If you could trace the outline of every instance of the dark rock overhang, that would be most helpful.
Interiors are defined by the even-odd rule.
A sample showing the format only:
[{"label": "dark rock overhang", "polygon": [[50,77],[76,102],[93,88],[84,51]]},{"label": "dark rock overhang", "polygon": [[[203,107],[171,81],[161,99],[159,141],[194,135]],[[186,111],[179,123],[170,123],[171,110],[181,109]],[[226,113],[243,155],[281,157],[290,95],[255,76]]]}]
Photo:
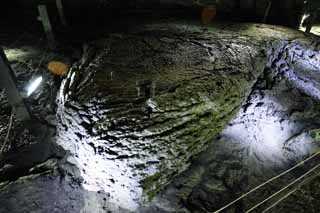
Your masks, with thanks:
[{"label": "dark rock overhang", "polygon": [[[66,12],[66,16],[75,22],[84,22],[91,20],[93,24],[102,20],[109,22],[116,22],[124,17],[141,15],[145,19],[153,17],[180,17],[186,19],[197,16],[203,7],[212,6],[217,7],[217,17],[225,20],[240,21],[242,20],[254,22],[262,22],[269,5],[270,0],[218,0],[202,0],[198,1],[192,0],[111,0],[95,0],[91,1],[85,0],[66,0],[62,2]],[[290,0],[272,1],[272,5],[266,20],[267,23],[296,27],[300,24],[300,20],[303,12],[303,0],[298,0],[294,1]],[[20,8],[25,11],[27,10],[29,15],[36,16],[37,12],[36,8],[38,4],[43,4],[47,5],[54,15],[55,11],[55,0],[40,1],[24,0],[16,0],[12,2],[8,2],[8,7],[3,2],[4,8],[10,8],[9,3],[13,9]],[[8,14],[8,18],[13,19],[17,18],[22,19],[23,13],[19,14],[13,12],[11,13],[9,9],[5,9]],[[281,19],[279,16],[281,13]]]}]

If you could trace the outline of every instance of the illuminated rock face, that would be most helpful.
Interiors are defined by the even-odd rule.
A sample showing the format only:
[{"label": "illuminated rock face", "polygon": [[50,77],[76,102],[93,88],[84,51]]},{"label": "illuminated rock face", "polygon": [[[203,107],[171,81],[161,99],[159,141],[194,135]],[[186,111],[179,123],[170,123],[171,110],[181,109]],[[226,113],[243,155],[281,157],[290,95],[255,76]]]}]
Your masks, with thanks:
[{"label": "illuminated rock face", "polygon": [[257,39],[250,39],[219,30],[205,31],[197,26],[171,25],[146,26],[135,30],[128,34],[115,34],[87,46],[83,60],[72,69],[62,88],[60,100],[59,117],[61,124],[58,137],[59,143],[71,152],[78,164],[84,180],[84,187],[89,190],[103,190],[111,194],[111,201],[129,209],[135,209],[139,203],[149,200],[167,184],[176,175],[188,167],[191,157],[206,149],[207,145],[224,127],[235,114],[248,95],[257,78],[263,71],[265,63],[264,42]]},{"label": "illuminated rock face", "polygon": [[[251,93],[237,114],[207,149],[194,159],[191,165],[185,172],[174,178],[170,184],[157,196],[152,206],[152,211],[177,212],[191,212],[200,209],[206,212],[214,212],[259,185],[283,172],[317,152],[320,146],[319,134],[320,118],[320,88],[319,83],[320,55],[316,37],[303,38],[296,34],[297,38],[290,38],[278,42],[269,52],[268,62],[264,72],[252,89]],[[262,200],[284,187],[290,182],[297,178],[310,169],[318,164],[320,159],[316,158],[302,167],[270,183],[231,206],[224,211],[233,212],[245,212]],[[304,212],[320,211],[319,206],[313,202],[319,199],[319,177],[287,198],[274,208],[272,212]],[[270,201],[258,211],[272,205],[274,201]],[[267,25],[260,30],[267,30]],[[151,212],[149,207],[146,212]]]},{"label": "illuminated rock face", "polygon": [[[229,25],[227,30],[222,25],[205,27],[189,24],[154,24],[131,29],[126,33],[114,34],[85,46],[82,60],[74,66],[61,87],[57,120],[58,128],[57,142],[71,153],[63,157],[54,150],[43,159],[35,161],[36,153],[44,154],[43,143],[31,153],[20,152],[13,158],[22,162],[24,173],[14,173],[9,180],[6,171],[10,166],[0,164],[0,186],[0,212],[52,212],[125,212],[124,208],[139,212],[136,208],[144,200],[150,199],[167,184],[172,183],[178,187],[169,192],[166,202],[171,204],[175,202],[186,204],[184,211],[203,208],[212,211],[231,200],[235,196],[247,191],[248,183],[256,185],[278,171],[279,161],[287,165],[285,160],[301,159],[316,147],[306,131],[291,140],[281,151],[278,143],[302,130],[304,123],[317,125],[319,114],[319,105],[307,100],[301,91],[317,100],[319,87],[316,68],[319,63],[318,40],[288,29],[264,25],[241,24]],[[260,159],[266,163],[275,162],[276,168],[261,170]],[[284,84],[275,90],[264,93],[260,87],[269,90],[274,86],[274,78]],[[283,121],[277,117],[288,114],[292,120]],[[1,100],[0,110],[4,112],[5,102]],[[257,160],[257,165],[246,164],[253,159]],[[212,138],[222,132],[222,136],[212,142]],[[256,170],[260,176],[250,176]],[[285,77],[291,80],[284,82],[280,80]],[[303,110],[297,113],[297,104]],[[263,53],[265,49],[269,50],[267,56]],[[248,152],[253,146],[255,153]],[[222,131],[227,123],[232,124]],[[157,212],[148,208],[146,212]],[[241,104],[245,104],[238,114]],[[270,132],[278,136],[273,138]],[[192,161],[192,166],[185,170]],[[197,157],[202,150],[201,158]],[[3,118],[1,125],[5,126]],[[39,163],[49,158],[45,163]]]}]

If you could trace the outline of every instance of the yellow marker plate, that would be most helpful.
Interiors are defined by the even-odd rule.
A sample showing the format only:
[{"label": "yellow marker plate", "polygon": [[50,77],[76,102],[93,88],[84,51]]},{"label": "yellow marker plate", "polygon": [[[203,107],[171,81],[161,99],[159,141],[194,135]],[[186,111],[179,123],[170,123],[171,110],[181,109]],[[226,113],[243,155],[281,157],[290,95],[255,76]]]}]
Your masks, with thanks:
[{"label": "yellow marker plate", "polygon": [[66,64],[62,62],[56,61],[51,61],[50,63],[49,61],[47,68],[48,66],[48,69],[52,74],[61,76],[65,75],[68,71],[69,70],[69,66]]}]

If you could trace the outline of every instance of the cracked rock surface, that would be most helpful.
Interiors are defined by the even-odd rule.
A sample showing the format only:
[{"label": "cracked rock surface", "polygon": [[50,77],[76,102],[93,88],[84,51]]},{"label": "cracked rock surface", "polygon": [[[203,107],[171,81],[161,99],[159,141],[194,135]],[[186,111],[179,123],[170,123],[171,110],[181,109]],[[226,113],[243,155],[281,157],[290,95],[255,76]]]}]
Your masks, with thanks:
[{"label": "cracked rock surface", "polygon": [[265,42],[258,38],[234,35],[227,31],[207,29],[195,25],[167,24],[141,26],[128,33],[113,34],[92,44],[87,45],[83,59],[72,68],[61,90],[59,117],[58,143],[71,151],[79,165],[87,189],[109,191],[113,201],[129,209],[135,209],[141,202],[151,200],[172,178],[188,167],[191,157],[204,150],[211,141],[235,114],[250,92],[252,86],[263,71],[266,61]]},{"label": "cracked rock surface", "polygon": [[[83,56],[73,66],[61,85],[57,100],[57,118],[52,124],[58,128],[53,132],[51,154],[41,161],[24,167],[26,171],[1,181],[0,188],[0,212],[129,212],[208,212],[216,210],[267,179],[281,172],[310,155],[318,149],[319,86],[317,74],[319,61],[318,39],[286,28],[249,24],[229,24],[228,29],[219,24],[206,27],[191,23],[156,23],[141,25],[111,34],[93,42],[83,45]],[[230,208],[229,212],[241,212],[251,207],[256,202],[255,198],[266,195],[299,175],[301,171],[287,177]],[[301,208],[298,204],[294,207],[298,213]],[[283,204],[281,211],[290,207]],[[41,153],[42,148],[35,148]]]},{"label": "cracked rock surface", "polygon": [[[279,42],[276,48],[271,49],[264,73],[258,80],[248,98],[238,113],[209,147],[199,156],[195,158],[191,166],[160,193],[151,206],[145,211],[170,212],[213,212],[226,205],[265,181],[285,171],[318,151],[320,143],[318,135],[320,108],[318,93],[319,89],[319,81],[316,76],[319,72],[320,62],[318,44],[318,39],[313,39],[302,41],[298,39],[290,39]],[[271,183],[241,200],[225,210],[227,212],[245,212],[256,204],[287,185],[305,173],[319,162],[319,155],[312,161]],[[274,208],[269,212],[315,212],[320,211],[314,203],[319,198],[319,194],[309,186],[305,186]],[[258,208],[259,213],[273,203],[269,202],[266,206]],[[318,187],[318,180],[313,180],[312,187]]]}]

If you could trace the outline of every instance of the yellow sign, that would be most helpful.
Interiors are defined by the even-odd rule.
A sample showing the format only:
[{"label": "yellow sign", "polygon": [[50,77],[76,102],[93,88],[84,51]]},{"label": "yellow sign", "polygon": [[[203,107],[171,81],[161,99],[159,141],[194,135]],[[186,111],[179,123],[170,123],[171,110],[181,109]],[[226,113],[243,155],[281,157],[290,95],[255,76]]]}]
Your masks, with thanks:
[{"label": "yellow sign", "polygon": [[49,71],[55,75],[63,76],[63,75],[67,74],[68,70],[69,70],[69,66],[64,63],[57,61],[52,61],[48,63],[48,67],[47,65]]}]

